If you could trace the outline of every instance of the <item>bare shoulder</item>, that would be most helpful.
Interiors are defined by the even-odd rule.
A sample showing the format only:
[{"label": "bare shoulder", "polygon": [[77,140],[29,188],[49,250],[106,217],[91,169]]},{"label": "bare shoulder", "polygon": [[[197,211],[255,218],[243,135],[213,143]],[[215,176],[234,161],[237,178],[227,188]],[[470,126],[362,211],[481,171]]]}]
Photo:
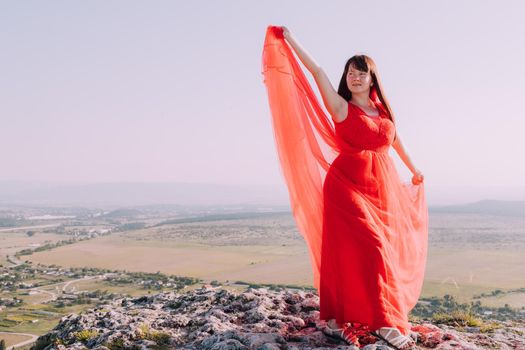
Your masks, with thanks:
[{"label": "bare shoulder", "polygon": [[335,122],[340,123],[346,119],[348,114],[348,102],[343,98],[339,96],[341,98],[339,99],[338,100],[337,107],[332,115],[332,118]]}]

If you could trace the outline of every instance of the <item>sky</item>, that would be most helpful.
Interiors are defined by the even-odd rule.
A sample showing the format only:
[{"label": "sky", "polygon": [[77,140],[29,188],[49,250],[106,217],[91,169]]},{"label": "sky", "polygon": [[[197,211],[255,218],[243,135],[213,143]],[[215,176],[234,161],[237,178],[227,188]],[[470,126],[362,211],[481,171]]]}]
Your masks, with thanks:
[{"label": "sky", "polygon": [[[136,182],[181,182],[227,184],[283,184],[275,146],[261,64],[264,35],[268,25],[286,25],[337,86],[347,59],[358,52],[368,54],[375,60],[385,92],[396,116],[397,130],[416,167],[424,173],[426,185],[434,188],[524,186],[525,170],[522,153],[525,148],[525,126],[522,93],[525,89],[525,50],[520,33],[525,32],[524,3],[517,1],[319,1],[139,1],[128,0],[52,1],[0,1],[0,119],[0,155],[2,160],[0,180],[43,181],[69,183]],[[392,150],[400,174],[408,181],[410,173]]]}]

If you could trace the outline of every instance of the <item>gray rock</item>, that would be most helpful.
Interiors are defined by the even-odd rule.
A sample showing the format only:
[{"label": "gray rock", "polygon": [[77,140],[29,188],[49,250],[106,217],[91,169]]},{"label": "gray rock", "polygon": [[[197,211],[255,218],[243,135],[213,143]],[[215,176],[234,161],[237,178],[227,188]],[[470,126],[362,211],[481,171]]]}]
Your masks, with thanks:
[{"label": "gray rock", "polygon": [[275,343],[266,343],[261,346],[262,347],[257,348],[257,350],[282,350],[281,346],[279,344]]},{"label": "gray rock", "polygon": [[[142,349],[162,347],[190,350],[216,350],[229,349],[264,350],[311,350],[358,349],[338,339],[325,336],[320,329],[324,321],[319,320],[319,299],[316,294],[293,289],[271,291],[265,288],[251,288],[244,293],[232,292],[218,287],[205,286],[182,294],[167,292],[136,298],[121,298],[99,307],[77,314],[72,314],[62,317],[58,325],[48,333],[37,339],[39,349],[92,349],[107,350],[114,341],[114,347]],[[477,327],[468,328],[463,332],[446,325],[435,326],[429,323],[415,324],[420,337],[420,344],[430,348],[443,349],[468,349],[485,348],[514,349],[525,342],[525,325],[521,323],[507,324],[490,334],[481,333]],[[75,331],[93,330],[93,337],[83,344],[76,340]],[[379,341],[362,347],[366,350],[391,350]],[[55,339],[60,339],[65,345],[56,347],[52,345]]]},{"label": "gray rock", "polygon": [[389,346],[382,342],[380,342],[373,344],[369,344],[363,347],[362,350],[393,350],[393,348],[389,347]]},{"label": "gray rock", "polygon": [[480,331],[480,327],[472,327],[466,326],[465,329],[466,332],[475,333],[479,333]]},{"label": "gray rock", "polygon": [[242,350],[249,349],[243,344],[235,339],[227,339],[216,343],[212,346],[211,350]]}]

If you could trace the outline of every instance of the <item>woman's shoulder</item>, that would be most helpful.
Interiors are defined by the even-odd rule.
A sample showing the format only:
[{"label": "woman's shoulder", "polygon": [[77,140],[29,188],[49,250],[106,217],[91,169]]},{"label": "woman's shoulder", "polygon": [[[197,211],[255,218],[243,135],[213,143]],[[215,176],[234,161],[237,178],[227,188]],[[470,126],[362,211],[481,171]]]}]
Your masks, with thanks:
[{"label": "woman's shoulder", "polygon": [[340,105],[337,111],[336,110],[334,114],[331,115],[333,123],[339,124],[343,122],[343,121],[347,119],[349,113],[349,109],[348,102],[345,102]]}]

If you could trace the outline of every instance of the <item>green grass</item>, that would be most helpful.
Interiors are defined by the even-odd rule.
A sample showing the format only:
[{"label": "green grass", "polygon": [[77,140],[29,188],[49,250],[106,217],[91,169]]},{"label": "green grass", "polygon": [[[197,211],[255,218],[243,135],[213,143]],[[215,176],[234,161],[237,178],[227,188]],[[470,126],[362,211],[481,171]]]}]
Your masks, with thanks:
[{"label": "green grass", "polygon": [[450,313],[437,313],[433,315],[432,319],[433,323],[438,324],[446,324],[454,327],[460,330],[464,330],[465,327],[479,327],[481,333],[489,333],[503,326],[493,322],[487,322],[477,317],[468,311],[461,311],[457,310]]},{"label": "green grass", "polygon": [[81,330],[83,331],[78,331],[73,333],[73,335],[77,341],[86,342],[94,338],[99,334],[97,330]]}]

